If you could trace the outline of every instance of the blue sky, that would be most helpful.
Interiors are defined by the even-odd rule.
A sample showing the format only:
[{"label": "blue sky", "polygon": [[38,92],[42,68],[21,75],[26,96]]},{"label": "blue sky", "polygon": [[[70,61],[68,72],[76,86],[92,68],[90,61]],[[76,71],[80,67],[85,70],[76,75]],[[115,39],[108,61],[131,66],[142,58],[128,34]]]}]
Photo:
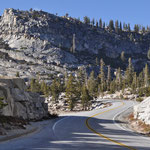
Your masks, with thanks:
[{"label": "blue sky", "polygon": [[0,9],[0,14],[2,14],[5,8],[13,8],[23,10],[28,10],[31,8],[37,9],[49,12],[54,14],[59,13],[57,14],[61,16],[66,14],[67,13],[71,16],[76,18],[80,17],[81,19],[85,16],[89,16],[90,18],[94,18],[98,20],[101,18],[106,22],[109,22],[110,19],[116,20],[117,19],[122,22],[131,23],[131,27],[135,24],[140,24],[145,26],[150,25],[150,0],[1,0]]}]

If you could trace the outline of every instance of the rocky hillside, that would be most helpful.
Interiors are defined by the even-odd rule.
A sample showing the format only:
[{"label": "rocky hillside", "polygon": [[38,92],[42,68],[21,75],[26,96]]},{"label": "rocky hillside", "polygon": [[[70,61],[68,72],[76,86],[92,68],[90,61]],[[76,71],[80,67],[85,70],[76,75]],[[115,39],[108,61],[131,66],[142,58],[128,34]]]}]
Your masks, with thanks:
[{"label": "rocky hillside", "polygon": [[44,102],[45,100],[44,98],[40,97],[40,95],[36,93],[26,92],[27,88],[23,79],[17,78],[0,78],[0,102],[4,102],[2,103],[6,105],[0,109],[0,115],[6,116],[10,116],[24,119],[31,120],[38,120],[48,116],[48,107],[46,103]]},{"label": "rocky hillside", "polygon": [[[46,79],[52,75],[50,74],[56,74],[60,73],[64,74],[66,70],[71,71],[78,68],[79,66],[84,65],[86,68],[90,64],[94,67],[96,58],[97,58],[99,63],[100,58],[104,58],[106,65],[110,65],[114,68],[122,67],[123,68],[125,67],[127,61],[123,62],[121,61],[120,56],[121,52],[124,51],[126,58],[132,57],[133,63],[138,70],[142,69],[146,62],[148,62],[147,57],[147,50],[149,49],[150,37],[150,33],[141,34],[137,33],[124,31],[118,34],[113,31],[109,31],[109,29],[105,29],[94,27],[90,25],[85,24],[78,20],[70,17],[61,17],[54,15],[41,11],[23,11],[11,9],[6,9],[1,17],[0,22],[0,36],[1,40],[0,45],[0,75],[15,75],[18,70],[21,77],[35,77],[37,74],[41,76]],[[73,47],[74,42],[74,51],[70,51]]]}]

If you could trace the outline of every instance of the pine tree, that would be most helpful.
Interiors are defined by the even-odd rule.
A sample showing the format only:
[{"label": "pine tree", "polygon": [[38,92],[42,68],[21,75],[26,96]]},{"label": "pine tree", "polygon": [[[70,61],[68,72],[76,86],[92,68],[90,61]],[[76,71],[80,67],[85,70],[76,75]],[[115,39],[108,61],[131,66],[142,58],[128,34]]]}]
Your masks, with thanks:
[{"label": "pine tree", "polygon": [[137,83],[137,76],[135,71],[134,74],[132,84],[131,86],[133,94],[134,93],[136,93]]},{"label": "pine tree", "polygon": [[122,31],[122,23],[120,21],[120,27],[119,28],[121,33]]},{"label": "pine tree", "polygon": [[32,77],[30,84],[30,91],[33,92],[40,92],[41,88],[40,87],[39,81],[37,79],[33,79]]},{"label": "pine tree", "polygon": [[46,96],[50,95],[49,94],[49,89],[45,82],[43,81],[42,80],[41,87],[41,92]]},{"label": "pine tree", "polygon": [[105,22],[103,22],[103,27],[105,30]]},{"label": "pine tree", "polygon": [[59,96],[59,87],[58,83],[56,79],[54,79],[50,88],[51,90],[52,98],[55,102],[58,98]]},{"label": "pine tree", "polygon": [[92,22],[92,26],[96,25],[95,24],[95,19],[93,17],[91,24]]},{"label": "pine tree", "polygon": [[144,86],[147,87],[149,86],[149,72],[148,65],[146,63],[144,70]]},{"label": "pine tree", "polygon": [[135,24],[134,27],[134,32],[139,33],[139,25]]},{"label": "pine tree", "polygon": [[114,29],[114,24],[113,20],[110,20],[109,25],[110,32],[111,31],[115,30]]},{"label": "pine tree", "polygon": [[126,77],[126,82],[128,86],[132,86],[131,85],[133,79],[133,77],[134,67],[133,69],[131,58],[129,58],[128,62],[128,66],[125,73]]},{"label": "pine tree", "polygon": [[81,97],[81,101],[83,109],[84,110],[86,110],[89,105],[90,97],[90,96],[87,89],[85,83],[82,88]]},{"label": "pine tree", "polygon": [[77,81],[76,85],[77,83],[76,89],[77,93],[77,97],[80,98],[81,94],[82,86],[85,82],[86,81],[85,77],[86,79],[85,74],[85,70],[84,72],[83,68],[80,68],[78,72],[77,73]]},{"label": "pine tree", "polygon": [[109,92],[110,88],[111,76],[111,69],[109,65],[108,67],[107,71],[108,69],[107,78],[107,89]]},{"label": "pine tree", "polygon": [[128,32],[131,32],[130,24],[128,22],[128,27],[127,28]]},{"label": "pine tree", "polygon": [[123,23],[123,30],[126,31],[127,30],[127,26],[126,23]]},{"label": "pine tree", "polygon": [[101,85],[101,91],[104,91],[105,89],[105,79],[104,66],[104,62],[102,58],[100,61],[100,76],[99,74]]},{"label": "pine tree", "polygon": [[120,89],[121,91],[122,85],[122,80],[121,69],[119,67],[117,70],[116,77],[116,82],[118,92]]},{"label": "pine tree", "polygon": [[115,22],[115,32],[118,33],[119,33],[119,23],[117,19]]},{"label": "pine tree", "polygon": [[19,72],[16,72],[16,77],[20,77],[20,76]]},{"label": "pine tree", "polygon": [[71,74],[68,79],[67,85],[66,88],[66,94],[65,92],[66,96],[69,106],[70,110],[73,110],[75,104],[76,98],[76,90],[75,86],[76,88],[74,77],[71,75],[73,74]]},{"label": "pine tree", "polygon": [[90,18],[86,16],[84,18],[84,23],[90,25]]},{"label": "pine tree", "polygon": [[99,27],[102,28],[103,28],[103,23],[101,18],[99,21]]},{"label": "pine tree", "polygon": [[93,70],[90,74],[90,76],[88,80],[88,90],[91,97],[95,97],[97,92],[97,85],[94,74],[94,72]]},{"label": "pine tree", "polygon": [[145,33],[146,31],[145,27],[142,27],[142,33]]},{"label": "pine tree", "polygon": [[96,19],[96,26],[98,29],[98,21]]},{"label": "pine tree", "polygon": [[139,87],[144,87],[144,72],[143,71],[141,72],[140,73],[138,77]]},{"label": "pine tree", "polygon": [[116,88],[116,83],[114,79],[112,82],[111,80],[110,87],[110,93],[114,93]]}]

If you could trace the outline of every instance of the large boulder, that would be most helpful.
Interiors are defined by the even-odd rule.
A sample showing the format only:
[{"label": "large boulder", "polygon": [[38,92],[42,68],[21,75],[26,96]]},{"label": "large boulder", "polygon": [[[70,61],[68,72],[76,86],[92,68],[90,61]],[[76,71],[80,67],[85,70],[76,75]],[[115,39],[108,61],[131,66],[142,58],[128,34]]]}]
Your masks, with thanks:
[{"label": "large boulder", "polygon": [[134,118],[137,119],[141,120],[142,121],[146,124],[150,124],[150,97],[147,98],[139,104],[135,106],[134,107]]},{"label": "large boulder", "polygon": [[26,86],[24,80],[19,78],[0,78],[0,100],[7,104],[7,105],[0,110],[0,114],[6,116],[10,116],[17,117],[30,120],[37,120],[42,119],[42,118],[47,116],[48,114],[48,107],[46,103],[44,102],[45,100],[44,98],[40,97],[40,95],[36,93],[27,92],[26,90]]}]

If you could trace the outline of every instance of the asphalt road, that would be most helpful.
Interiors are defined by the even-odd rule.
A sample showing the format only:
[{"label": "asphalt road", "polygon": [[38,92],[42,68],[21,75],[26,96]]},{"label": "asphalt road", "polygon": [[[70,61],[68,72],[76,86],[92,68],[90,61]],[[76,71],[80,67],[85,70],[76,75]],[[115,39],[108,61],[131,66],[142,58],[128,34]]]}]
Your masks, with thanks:
[{"label": "asphalt road", "polygon": [[133,105],[133,102],[129,101],[124,101],[124,105],[121,101],[112,101],[113,105],[109,107],[102,109],[85,112],[73,113],[66,116],[61,117],[58,119],[51,121],[49,125],[45,126],[41,131],[35,134],[29,135],[25,137],[22,137],[18,139],[14,139],[7,142],[0,143],[0,150],[136,150],[150,150],[150,137],[144,137],[133,132],[127,129],[122,128],[119,124],[122,123],[114,121],[115,116],[129,107]]}]

